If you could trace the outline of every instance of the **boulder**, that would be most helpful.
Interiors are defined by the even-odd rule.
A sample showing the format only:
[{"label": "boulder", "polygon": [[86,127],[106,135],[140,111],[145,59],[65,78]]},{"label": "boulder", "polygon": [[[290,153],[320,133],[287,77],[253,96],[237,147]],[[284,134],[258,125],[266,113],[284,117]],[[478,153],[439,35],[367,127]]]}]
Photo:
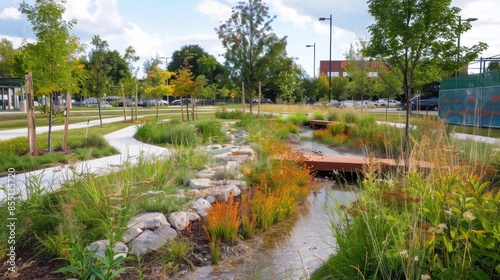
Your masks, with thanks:
[{"label": "boulder", "polygon": [[137,228],[133,227],[134,228],[129,228],[129,229],[122,237],[122,239],[124,243],[128,243],[142,233],[143,233],[143,230],[141,228]]},{"label": "boulder", "polygon": [[137,256],[141,256],[153,251],[157,250],[164,246],[167,242],[173,239],[177,236],[177,232],[169,226],[162,226],[155,230],[147,230],[133,240],[129,244],[129,254]]},{"label": "boulder", "polygon": [[145,229],[153,229],[162,226],[170,226],[164,214],[159,212],[146,212],[148,213],[143,213],[138,215],[131,219],[131,220],[127,225],[128,228],[139,228],[144,230]]},{"label": "boulder", "polygon": [[179,230],[183,230],[187,228],[189,225],[189,216],[187,212],[185,211],[178,211],[176,212],[172,212],[168,217],[168,221],[172,227],[173,227]]},{"label": "boulder", "polygon": [[[98,240],[88,245],[86,248],[89,251],[95,251],[95,257],[99,256],[101,257],[105,257],[105,252],[106,248],[110,246],[110,241],[108,240]],[[117,259],[118,257],[122,256],[126,258],[129,250],[127,246],[122,242],[116,242],[113,250],[114,254],[113,259]]]},{"label": "boulder", "polygon": [[[200,216],[204,217],[208,215],[207,210],[211,208],[212,206],[210,202],[205,199],[201,198],[200,198],[193,202],[192,207]],[[215,199],[214,197],[214,201],[215,203]]]},{"label": "boulder", "polygon": [[191,179],[189,183],[189,185],[191,188],[198,189],[203,189],[208,188],[213,186],[210,179],[205,178],[203,179]]}]

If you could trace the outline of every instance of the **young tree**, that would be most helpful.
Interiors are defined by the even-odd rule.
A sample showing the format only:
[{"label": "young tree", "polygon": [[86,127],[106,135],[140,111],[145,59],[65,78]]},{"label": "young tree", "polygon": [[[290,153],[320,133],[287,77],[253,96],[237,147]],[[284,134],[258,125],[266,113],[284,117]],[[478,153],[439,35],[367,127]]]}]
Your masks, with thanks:
[{"label": "young tree", "polygon": [[148,74],[146,80],[149,87],[145,89],[146,96],[156,99],[156,121],[158,121],[159,102],[158,101],[160,99],[164,96],[169,96],[174,92],[171,86],[166,85],[167,81],[174,73],[167,71],[163,70],[156,65],[151,71],[146,74]]},{"label": "young tree", "polygon": [[[135,49],[131,46],[126,48],[125,53],[123,58],[126,62],[128,67],[128,71],[124,71],[120,74],[122,74],[121,84],[123,85],[124,89],[123,89],[127,96],[130,96],[130,100],[134,100],[134,95],[136,92],[138,83],[137,76],[136,78],[139,68],[134,66],[135,62],[139,61],[140,57],[136,55]],[[131,106],[131,116],[130,121],[133,121],[133,115],[134,106]],[[125,109],[126,103],[125,105],[126,100],[123,100],[123,105]],[[135,107],[137,110],[137,102],[135,102]]]},{"label": "young tree", "polygon": [[[462,46],[459,50],[456,46],[458,36],[471,28],[470,22],[462,22],[457,17],[460,13],[460,9],[456,7],[450,7],[452,0],[422,0],[418,1],[398,0],[368,0],[369,13],[375,18],[375,23],[368,27],[371,37],[365,53],[368,57],[372,57],[385,63],[389,69],[398,68],[402,76],[404,91],[407,107],[404,152],[406,165],[408,163],[409,137],[410,94],[415,81],[423,77],[431,78],[425,74],[428,69],[440,68],[446,72],[451,73],[475,58],[482,51],[488,47],[483,42],[469,48]],[[434,77],[429,82],[439,79],[441,77]]]},{"label": "young tree", "polygon": [[[191,100],[193,100],[192,96],[198,92],[203,82],[194,80],[191,72],[190,71],[189,67],[185,67],[177,71],[175,78],[171,83],[174,88],[174,94],[180,96],[180,100],[182,121],[185,121],[184,114],[183,103],[183,99],[191,96]],[[188,102],[186,102],[186,109],[187,121],[189,121],[189,109]]]},{"label": "young tree", "polygon": [[33,72],[35,92],[39,94],[48,94],[50,102],[49,109],[48,152],[52,151],[51,141],[52,121],[53,111],[54,107],[53,98],[54,93],[61,93],[70,83],[71,71],[69,62],[71,55],[75,50],[75,45],[71,43],[71,37],[68,30],[72,28],[76,20],[65,21],[62,16],[65,10],[64,4],[67,2],[63,0],[58,1],[48,0],[37,0],[34,5],[30,5],[25,2],[21,3],[20,10],[23,14],[26,14],[29,21],[31,22],[33,31],[37,38],[37,42],[33,44],[29,44],[25,49],[24,70]]},{"label": "young tree", "polygon": [[243,81],[245,85],[245,92],[248,92],[249,100],[252,100],[252,94],[258,88],[258,83],[263,81],[266,78],[269,67],[273,65],[277,65],[280,60],[286,56],[286,37],[282,38],[278,38],[272,31],[271,23],[275,17],[271,17],[268,12],[269,8],[260,0],[249,0],[246,2],[239,2],[237,6],[232,9],[232,15],[226,22],[215,29],[222,42],[223,47],[226,49],[225,58],[231,70],[231,75],[235,81]]},{"label": "young tree", "polygon": [[108,64],[105,63],[106,54],[108,50],[108,45],[107,41],[103,40],[96,34],[92,39],[91,43],[94,47],[89,55],[88,74],[87,87],[90,93],[95,96],[97,100],[100,123],[100,127],[102,128],[102,120],[101,103],[101,99],[104,93],[107,92],[109,80],[108,75],[112,67]]},{"label": "young tree", "polygon": [[17,51],[13,48],[13,43],[7,39],[3,38],[0,42],[0,77],[12,77],[13,73],[13,66],[15,55]]}]

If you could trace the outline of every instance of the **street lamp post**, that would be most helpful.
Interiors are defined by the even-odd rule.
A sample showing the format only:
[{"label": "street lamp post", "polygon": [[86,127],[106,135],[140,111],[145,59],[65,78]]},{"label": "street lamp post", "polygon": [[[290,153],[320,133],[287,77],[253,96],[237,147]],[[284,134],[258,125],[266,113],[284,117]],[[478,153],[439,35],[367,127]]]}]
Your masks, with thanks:
[{"label": "street lamp post", "polygon": [[[158,57],[161,59],[165,59],[166,61],[165,70],[168,71],[168,58],[172,58],[170,57]],[[169,83],[169,80],[167,77],[166,83],[168,84],[166,84],[168,87]]]},{"label": "street lamp post", "polygon": [[314,53],[313,60],[314,58],[313,65],[313,78],[315,78],[315,68],[316,52],[316,47],[314,42],[313,45],[306,45],[306,47],[313,47],[314,51]]},{"label": "street lamp post", "polygon": [[330,14],[329,18],[324,17],[320,17],[319,20],[320,21],[324,21],[329,20],[330,26],[330,38],[329,57],[329,72],[328,74],[329,86],[328,100],[329,104],[331,101],[331,86],[332,60],[331,56],[332,44],[332,15]]},{"label": "street lamp post", "polygon": [[[460,14],[458,17],[459,28],[458,32],[457,45],[458,50],[457,57],[457,63],[460,63],[460,44],[461,30],[462,22],[470,22],[475,21],[479,18],[469,18],[462,20]],[[461,67],[459,65],[459,68],[455,76],[459,76],[460,70]]]}]

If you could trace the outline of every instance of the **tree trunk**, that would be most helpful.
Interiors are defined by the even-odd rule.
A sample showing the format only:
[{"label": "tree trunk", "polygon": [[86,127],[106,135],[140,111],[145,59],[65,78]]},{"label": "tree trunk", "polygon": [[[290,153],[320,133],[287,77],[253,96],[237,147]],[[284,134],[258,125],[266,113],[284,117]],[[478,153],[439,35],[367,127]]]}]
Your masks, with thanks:
[{"label": "tree trunk", "polygon": [[66,94],[65,101],[66,99],[65,118],[64,130],[63,139],[63,146],[62,148],[65,153],[67,151],[67,147],[69,130],[69,128],[70,110],[71,102],[71,98],[69,90],[68,90]]},{"label": "tree trunk", "polygon": [[51,140],[52,123],[53,119],[52,117],[53,113],[53,93],[50,93],[49,96],[50,99],[49,104],[49,115],[48,134],[48,153],[52,153]]}]

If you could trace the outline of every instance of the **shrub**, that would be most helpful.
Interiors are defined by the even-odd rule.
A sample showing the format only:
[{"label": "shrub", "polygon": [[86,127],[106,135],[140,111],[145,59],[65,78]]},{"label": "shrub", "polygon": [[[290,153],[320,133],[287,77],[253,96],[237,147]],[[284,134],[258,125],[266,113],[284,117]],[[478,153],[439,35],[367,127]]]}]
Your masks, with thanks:
[{"label": "shrub", "polygon": [[339,113],[335,111],[331,111],[328,113],[327,120],[332,121],[340,121],[341,119]]},{"label": "shrub", "polygon": [[325,117],[323,113],[319,111],[314,111],[312,114],[312,119],[315,120],[325,120]]},{"label": "shrub", "polygon": [[228,111],[226,107],[221,108],[223,109],[218,109],[215,114],[216,118],[223,119],[240,119],[244,116],[243,115],[242,111],[238,110],[234,110]]},{"label": "shrub", "polygon": [[345,113],[343,117],[344,121],[345,122],[349,124],[354,123],[356,123],[358,119],[358,117],[356,113],[350,112],[346,112],[348,113]]},{"label": "shrub", "polygon": [[339,122],[333,122],[329,125],[328,129],[333,136],[340,134],[344,134],[345,131],[347,126],[346,127],[345,123]]},{"label": "shrub", "polygon": [[201,135],[203,140],[203,143],[221,143],[227,139],[227,137],[222,130],[222,126],[220,122],[214,121],[200,121],[195,124],[195,126],[198,131]]},{"label": "shrub", "polygon": [[292,123],[296,125],[307,125],[309,120],[308,116],[306,114],[299,112],[297,112],[289,116],[287,120]]}]

